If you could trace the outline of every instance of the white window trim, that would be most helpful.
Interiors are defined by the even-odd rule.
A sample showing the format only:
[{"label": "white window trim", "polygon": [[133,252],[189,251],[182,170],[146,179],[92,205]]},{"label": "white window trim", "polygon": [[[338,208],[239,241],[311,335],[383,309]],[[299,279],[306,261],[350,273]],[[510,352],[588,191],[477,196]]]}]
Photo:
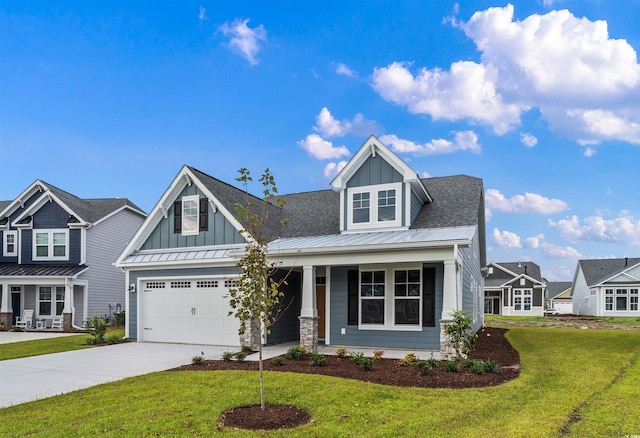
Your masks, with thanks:
[{"label": "white window trim", "polygon": [[[15,257],[18,252],[18,234],[16,230],[12,231],[4,231],[3,236],[3,255],[6,257]],[[14,243],[13,241],[14,249],[13,253],[8,251],[8,239],[9,235],[14,237]]]},{"label": "white window trim", "polygon": [[[62,316],[63,312],[58,315],[56,313],[56,309],[58,301],[56,298],[57,294],[57,288],[63,288],[65,295],[67,292],[65,287],[60,285],[39,285],[36,290],[36,318],[53,318],[57,316]],[[40,300],[40,288],[44,288],[42,287],[47,287],[51,288],[51,300]],[[51,302],[51,314],[40,314],[40,305],[41,301]],[[64,304],[64,299],[62,301]]]},{"label": "white window trim", "polygon": [[[409,265],[400,264],[391,266],[360,266],[359,272],[358,291],[358,330],[409,331],[422,331],[423,305],[423,295],[422,290],[424,280],[422,266],[413,264]],[[395,271],[407,271],[409,270],[418,270],[420,274],[419,310],[420,314],[418,323],[414,325],[408,324],[395,324]],[[360,294],[361,282],[361,273],[369,271],[385,271],[385,291],[384,302],[385,310],[385,324],[361,324],[362,298]]]},{"label": "white window trim", "polygon": [[[513,308],[514,312],[530,313],[533,309],[533,290],[529,288],[518,288],[513,290]],[[525,310],[525,297],[530,297],[530,309]],[[516,309],[516,298],[521,298],[521,304],[520,302],[522,308],[519,310]]]},{"label": "white window trim", "polygon": [[[402,226],[402,182],[367,186],[347,188],[347,229],[354,229],[389,228],[396,228]],[[395,221],[378,221],[378,191],[396,190]],[[359,193],[370,193],[370,211],[369,222],[357,223],[353,223],[353,195]]]},{"label": "white window trim", "polygon": [[[199,224],[200,214],[199,208],[200,206],[200,197],[196,194],[182,197],[181,208],[182,208],[181,217],[181,235],[184,236],[198,235],[200,231],[199,230],[200,222]],[[185,202],[195,202],[196,207],[197,211],[196,215],[195,230],[189,230],[185,231],[185,220],[186,216],[184,210]]]},{"label": "white window trim", "polygon": [[[69,254],[70,250],[69,245],[69,233],[68,229],[34,229],[32,237],[32,258],[34,261],[51,260],[69,260]],[[49,235],[48,240],[48,256],[44,257],[37,257],[37,234],[41,234],[46,233]],[[54,256],[54,242],[53,237],[54,233],[60,233],[65,235],[65,256]]]},{"label": "white window trim", "polygon": [[[640,303],[633,303],[639,307],[636,309],[631,309],[632,305],[632,298],[638,299],[640,296],[640,287],[613,287],[611,288],[606,288],[604,295],[604,312],[614,313],[637,314],[640,309]],[[617,310],[618,302],[618,297],[624,297],[626,301],[626,310]],[[607,309],[607,304],[611,305],[611,309]],[[624,293],[619,293],[619,291],[624,291]],[[609,299],[609,303],[607,303],[607,299]],[[633,294],[632,291],[636,291]]]}]

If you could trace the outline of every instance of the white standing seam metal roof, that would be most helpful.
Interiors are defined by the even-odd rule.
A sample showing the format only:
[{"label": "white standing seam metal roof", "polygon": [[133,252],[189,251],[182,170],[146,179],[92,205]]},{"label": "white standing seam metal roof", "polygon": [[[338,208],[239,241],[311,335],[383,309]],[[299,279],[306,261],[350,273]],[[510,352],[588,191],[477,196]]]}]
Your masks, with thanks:
[{"label": "white standing seam metal roof", "polygon": [[410,230],[389,231],[362,233],[363,232],[334,235],[305,237],[283,238],[275,240],[269,244],[268,249],[274,251],[284,251],[329,248],[340,248],[402,244],[423,244],[452,241],[472,241],[476,231],[476,226]]},{"label": "white standing seam metal roof", "polygon": [[140,264],[157,263],[179,261],[197,261],[217,259],[230,259],[232,253],[236,253],[244,250],[241,248],[225,248],[223,249],[202,249],[186,250],[167,251],[165,250],[154,252],[135,253],[127,257],[122,263],[123,265],[134,264]]}]

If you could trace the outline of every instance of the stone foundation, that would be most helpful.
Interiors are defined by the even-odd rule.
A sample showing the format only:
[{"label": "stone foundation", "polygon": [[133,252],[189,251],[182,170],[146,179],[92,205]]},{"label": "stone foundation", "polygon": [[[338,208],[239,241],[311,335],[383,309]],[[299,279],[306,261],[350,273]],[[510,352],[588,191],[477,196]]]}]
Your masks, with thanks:
[{"label": "stone foundation", "polygon": [[304,346],[307,352],[317,352],[318,346],[318,317],[307,317],[299,316],[300,324],[300,345]]},{"label": "stone foundation", "polygon": [[63,317],[62,326],[64,332],[71,332],[72,330],[72,314],[70,313],[63,313],[62,316]]},{"label": "stone foundation", "polygon": [[4,325],[5,330],[10,330],[12,327],[13,313],[9,312],[2,312],[4,313],[0,313],[0,324]]}]

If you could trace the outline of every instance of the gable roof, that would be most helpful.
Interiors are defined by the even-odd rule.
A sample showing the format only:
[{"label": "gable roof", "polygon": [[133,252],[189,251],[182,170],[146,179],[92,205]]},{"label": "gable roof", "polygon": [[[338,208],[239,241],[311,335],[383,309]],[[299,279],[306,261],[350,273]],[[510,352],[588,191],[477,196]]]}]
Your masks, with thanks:
[{"label": "gable roof", "polygon": [[572,287],[573,282],[547,282],[547,295],[549,299],[558,298],[571,298],[570,295],[560,297],[560,295],[565,295]]},{"label": "gable roof", "polygon": [[604,282],[608,279],[629,269],[639,264],[640,264],[640,258],[618,258],[614,259],[593,259],[579,260],[578,263],[588,286],[596,285]]},{"label": "gable roof", "polygon": [[541,273],[540,266],[533,262],[525,261],[520,262],[491,262],[490,264],[497,267],[501,268],[505,271],[514,275],[514,278],[523,275],[530,277],[542,283],[542,278]]}]

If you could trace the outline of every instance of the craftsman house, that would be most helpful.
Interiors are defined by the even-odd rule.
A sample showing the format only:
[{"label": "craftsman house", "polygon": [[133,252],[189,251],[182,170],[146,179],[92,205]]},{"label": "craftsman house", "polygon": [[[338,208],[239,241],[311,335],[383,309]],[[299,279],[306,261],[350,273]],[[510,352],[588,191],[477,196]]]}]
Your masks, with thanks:
[{"label": "craftsman house", "polygon": [[0,202],[0,320],[7,329],[16,324],[25,329],[82,328],[86,320],[95,314],[104,317],[124,310],[125,274],[112,264],[147,216],[139,208],[126,199],[81,199],[42,181],[36,180],[13,200]]},{"label": "craftsman house", "polygon": [[487,267],[487,274],[484,287],[484,314],[519,316],[543,316],[544,299],[546,295],[546,285],[541,276],[540,266],[532,262],[518,262],[500,263],[490,262]]},{"label": "craftsman house", "polygon": [[[270,256],[280,264],[283,274],[290,272],[284,291],[286,308],[281,318],[263,338],[266,343],[299,342],[314,350],[319,339],[333,345],[441,350],[443,324],[451,318],[452,311],[462,309],[472,318],[474,329],[483,324],[482,303],[483,278],[480,272],[485,263],[484,193],[481,179],[462,175],[424,179],[372,135],[333,180],[331,189],[284,195],[285,207],[272,206],[271,217],[288,219],[288,223],[279,228],[276,219],[268,227]],[[235,213],[235,205],[246,203],[246,192],[186,165],[181,168],[144,223],[115,263],[126,271],[128,290],[126,303],[127,336],[142,342],[174,342],[239,346],[238,322],[229,316],[228,291],[238,277],[236,262],[242,256],[245,239]]]},{"label": "craftsman house", "polygon": [[615,259],[601,259],[579,260],[574,276],[572,297],[573,307],[573,314],[580,315],[640,317],[639,299],[640,283],[640,258],[619,258]]}]

